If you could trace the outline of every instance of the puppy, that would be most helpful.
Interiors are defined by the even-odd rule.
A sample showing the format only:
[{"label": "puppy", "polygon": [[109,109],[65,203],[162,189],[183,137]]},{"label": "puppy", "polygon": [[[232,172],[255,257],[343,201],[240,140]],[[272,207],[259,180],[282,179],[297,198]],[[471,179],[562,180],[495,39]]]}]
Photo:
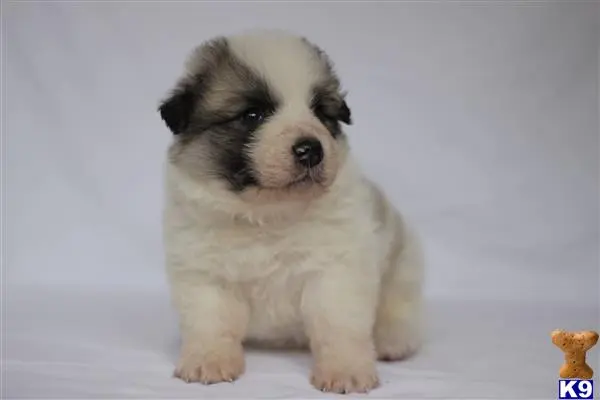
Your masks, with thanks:
[{"label": "puppy", "polygon": [[379,189],[362,175],[352,157],[342,124],[351,125],[351,114],[339,81],[326,53],[307,39],[279,31],[250,31],[207,41],[192,52],[176,85],[158,109],[173,138],[167,154],[164,229],[167,274],[174,304],[179,314],[182,343],[175,375],[186,382],[212,383],[236,380],[245,370],[243,343],[309,348],[314,358],[311,382],[317,389],[341,393],[366,392],[378,385],[377,360],[399,360],[420,348],[423,261],[418,240]]}]

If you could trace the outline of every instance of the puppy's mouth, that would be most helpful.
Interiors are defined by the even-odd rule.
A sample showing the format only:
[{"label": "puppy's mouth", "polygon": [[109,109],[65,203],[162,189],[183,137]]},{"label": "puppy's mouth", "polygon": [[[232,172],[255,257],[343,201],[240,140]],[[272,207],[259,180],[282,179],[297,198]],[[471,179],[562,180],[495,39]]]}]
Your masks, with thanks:
[{"label": "puppy's mouth", "polygon": [[285,188],[289,189],[305,187],[313,185],[322,185],[324,180],[321,169],[317,168],[307,168],[300,174],[286,185],[285,184]]}]

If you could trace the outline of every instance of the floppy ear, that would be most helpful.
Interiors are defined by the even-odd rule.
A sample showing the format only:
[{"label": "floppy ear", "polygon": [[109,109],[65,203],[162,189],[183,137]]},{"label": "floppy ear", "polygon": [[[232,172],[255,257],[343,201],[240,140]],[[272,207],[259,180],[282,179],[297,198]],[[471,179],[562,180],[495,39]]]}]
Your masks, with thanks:
[{"label": "floppy ear", "polygon": [[185,130],[189,124],[193,112],[195,101],[195,96],[190,86],[181,88],[179,88],[168,98],[162,102],[158,109],[162,119],[175,136]]},{"label": "floppy ear", "polygon": [[352,125],[351,112],[345,100],[342,103],[342,104],[338,113],[338,120],[348,125]]}]

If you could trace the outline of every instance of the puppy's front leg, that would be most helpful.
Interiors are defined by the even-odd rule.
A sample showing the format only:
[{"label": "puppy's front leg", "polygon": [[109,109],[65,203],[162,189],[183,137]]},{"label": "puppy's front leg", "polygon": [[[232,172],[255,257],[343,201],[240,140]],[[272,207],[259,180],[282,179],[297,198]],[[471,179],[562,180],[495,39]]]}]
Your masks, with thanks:
[{"label": "puppy's front leg", "polygon": [[314,359],[311,382],[317,389],[339,393],[366,392],[378,385],[378,377],[376,369],[376,356],[372,334],[376,310],[378,287],[377,272],[370,273],[341,266],[335,266],[321,273],[308,283],[303,294],[302,312]]},{"label": "puppy's front leg", "polygon": [[248,319],[248,313],[247,306],[229,289],[214,283],[198,282],[192,283],[190,279],[181,277],[182,283],[174,285],[174,300],[180,314],[180,322],[182,338],[182,343],[179,362],[175,372],[175,376],[187,382],[200,382],[206,384],[235,380],[244,372],[245,364],[242,343]]}]

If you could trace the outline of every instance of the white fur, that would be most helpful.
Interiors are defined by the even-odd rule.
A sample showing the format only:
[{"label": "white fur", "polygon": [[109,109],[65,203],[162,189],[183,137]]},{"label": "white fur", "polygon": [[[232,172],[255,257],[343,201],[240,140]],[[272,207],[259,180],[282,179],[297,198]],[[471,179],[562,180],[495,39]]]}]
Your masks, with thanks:
[{"label": "white fur", "polygon": [[[253,341],[270,345],[309,345],[314,357],[312,383],[318,388],[342,393],[367,391],[378,385],[376,357],[399,359],[416,350],[421,342],[421,299],[422,259],[418,242],[380,190],[362,176],[358,167],[349,155],[343,163],[332,186],[322,195],[308,201],[283,201],[277,204],[249,205],[215,183],[200,184],[172,165],[167,165],[164,228],[168,272],[174,302],[180,314],[183,343],[176,375],[187,381],[216,382],[236,379],[244,370],[243,341]],[[301,45],[284,37],[269,37],[275,50],[263,54],[251,35],[232,39],[234,52],[268,78],[286,101],[300,111],[309,93],[307,89],[317,73],[308,60]]]},{"label": "white fur", "polygon": [[323,72],[318,59],[316,59],[304,43],[294,36],[284,32],[266,30],[247,32],[243,34],[230,37],[229,43],[233,53],[247,65],[259,73],[277,93],[279,97],[285,101],[286,105],[296,105],[302,107],[309,101],[311,84],[322,77]]}]

